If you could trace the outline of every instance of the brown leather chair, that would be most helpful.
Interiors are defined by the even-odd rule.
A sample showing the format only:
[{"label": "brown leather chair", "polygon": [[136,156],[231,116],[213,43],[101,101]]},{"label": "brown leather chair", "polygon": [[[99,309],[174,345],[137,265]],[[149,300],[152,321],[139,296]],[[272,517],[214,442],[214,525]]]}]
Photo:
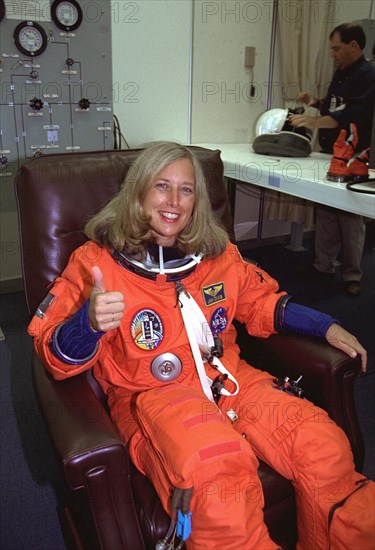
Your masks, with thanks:
[{"label": "brown leather chair", "polygon": [[[91,371],[61,382],[52,379],[34,353],[32,366],[35,391],[66,483],[64,492],[58,500],[68,549],[142,550],[155,548],[156,543],[166,532],[169,521],[151,484],[129,461],[126,445],[120,438],[108,414],[104,396],[92,376]],[[117,150],[42,156],[27,162],[20,168],[16,180],[16,191],[19,214],[22,259],[25,294],[31,316],[47,292],[49,283],[62,271],[71,252],[86,240],[81,228],[87,218],[102,207],[117,191],[138,150]],[[354,360],[319,339],[290,335],[276,335],[264,340],[250,337],[238,326],[242,354],[253,365],[283,377],[287,375],[292,378],[303,375],[303,385],[307,397],[327,410],[331,416],[346,432],[350,440],[358,469],[363,465],[363,444],[354,407],[353,386],[360,369],[359,359]],[[273,539],[285,549],[294,549],[296,538],[296,514],[293,489],[290,483],[262,462],[259,471],[265,495],[265,519]],[[223,176],[223,167],[219,152],[194,147],[203,165],[214,210],[233,238],[233,226]]]}]

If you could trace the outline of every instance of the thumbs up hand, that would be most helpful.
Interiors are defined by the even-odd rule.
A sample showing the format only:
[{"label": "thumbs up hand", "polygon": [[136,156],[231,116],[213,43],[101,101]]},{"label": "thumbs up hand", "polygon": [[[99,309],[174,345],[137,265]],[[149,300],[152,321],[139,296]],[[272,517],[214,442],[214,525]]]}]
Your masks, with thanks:
[{"label": "thumbs up hand", "polygon": [[122,319],[125,306],[123,294],[117,291],[107,292],[105,286],[104,278],[103,274],[98,266],[93,266],[92,271],[94,280],[94,284],[90,294],[88,314],[90,323],[93,330],[105,332],[116,329],[120,326],[120,320]]}]

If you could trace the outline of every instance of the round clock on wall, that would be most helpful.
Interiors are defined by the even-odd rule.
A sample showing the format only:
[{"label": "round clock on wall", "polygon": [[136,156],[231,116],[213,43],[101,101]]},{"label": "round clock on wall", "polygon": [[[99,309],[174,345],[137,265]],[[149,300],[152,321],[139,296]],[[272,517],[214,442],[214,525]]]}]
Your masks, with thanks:
[{"label": "round clock on wall", "polygon": [[14,38],[16,46],[20,52],[27,56],[37,56],[44,52],[47,46],[48,40],[45,30],[37,23],[30,21],[24,21],[17,25],[14,31]]},{"label": "round clock on wall", "polygon": [[79,4],[76,0],[54,0],[51,6],[51,15],[52,19],[57,27],[67,32],[76,30],[80,26],[82,22],[82,10]]}]

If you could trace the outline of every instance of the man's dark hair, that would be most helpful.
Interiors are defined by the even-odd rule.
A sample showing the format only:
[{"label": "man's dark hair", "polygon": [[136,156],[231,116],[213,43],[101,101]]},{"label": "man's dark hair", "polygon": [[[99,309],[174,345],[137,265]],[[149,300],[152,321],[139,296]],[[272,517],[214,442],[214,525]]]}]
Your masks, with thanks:
[{"label": "man's dark hair", "polygon": [[355,40],[362,51],[365,47],[366,43],[366,37],[362,27],[358,24],[350,22],[352,23],[345,23],[338,26],[332,31],[330,35],[330,39],[332,39],[334,34],[337,33],[340,35],[341,42],[348,44],[352,41]]}]

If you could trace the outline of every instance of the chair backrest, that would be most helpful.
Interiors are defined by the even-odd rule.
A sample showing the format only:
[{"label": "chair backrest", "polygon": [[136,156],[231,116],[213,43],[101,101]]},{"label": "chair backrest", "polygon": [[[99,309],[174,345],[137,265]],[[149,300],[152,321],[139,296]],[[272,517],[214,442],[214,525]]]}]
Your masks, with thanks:
[{"label": "chair backrest", "polygon": [[[59,154],[42,156],[24,163],[18,172],[15,182],[20,232],[21,259],[26,300],[29,313],[33,314],[48,290],[48,286],[63,270],[72,251],[85,242],[86,238],[83,232],[84,225],[88,218],[101,209],[118,191],[131,164],[139,153],[141,149]],[[192,147],[201,162],[207,182],[212,205],[216,216],[220,219],[232,239],[234,238],[233,225],[223,174],[223,166],[219,152],[197,147]]]}]

